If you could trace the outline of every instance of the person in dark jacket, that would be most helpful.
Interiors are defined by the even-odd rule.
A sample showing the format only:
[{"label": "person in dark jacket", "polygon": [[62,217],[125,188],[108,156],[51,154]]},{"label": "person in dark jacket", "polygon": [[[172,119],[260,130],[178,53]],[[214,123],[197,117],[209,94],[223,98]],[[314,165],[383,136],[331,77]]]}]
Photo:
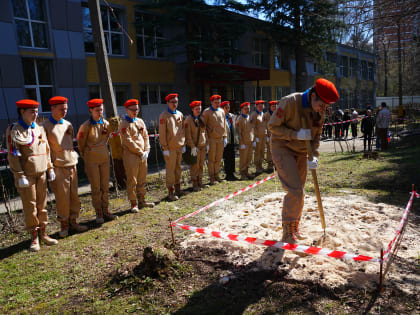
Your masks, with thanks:
[{"label": "person in dark jacket", "polygon": [[[343,127],[342,136],[347,139],[349,130],[350,122],[345,122],[344,124],[343,122]],[[351,119],[351,117],[348,109],[347,108],[344,112],[343,121],[347,121]]]},{"label": "person in dark jacket", "polygon": [[372,116],[372,112],[371,110],[367,110],[367,116],[362,120],[361,129],[362,132],[364,136],[364,141],[363,139],[364,147],[364,151],[366,151],[366,142],[368,142],[368,151],[371,151],[371,141],[375,123],[375,119]]}]

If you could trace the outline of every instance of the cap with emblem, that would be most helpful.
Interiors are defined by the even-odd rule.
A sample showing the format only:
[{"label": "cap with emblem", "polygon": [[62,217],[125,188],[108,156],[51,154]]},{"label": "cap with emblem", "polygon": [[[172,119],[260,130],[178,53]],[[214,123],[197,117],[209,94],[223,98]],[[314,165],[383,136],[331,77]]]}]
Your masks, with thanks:
[{"label": "cap with emblem", "polygon": [[179,97],[178,96],[178,94],[176,93],[172,93],[170,94],[165,97],[165,101],[168,102],[172,99],[175,98]]},{"label": "cap with emblem", "polygon": [[92,99],[87,102],[88,107],[91,108],[97,107],[101,105],[103,105],[103,99]]},{"label": "cap with emblem", "polygon": [[192,102],[191,102],[189,106],[192,108],[197,107],[195,106],[199,106],[203,103],[200,101],[194,101]]},{"label": "cap with emblem", "polygon": [[259,104],[263,104],[266,102],[263,100],[259,100],[255,101],[256,106],[257,105]]},{"label": "cap with emblem", "polygon": [[224,101],[219,105],[222,107],[227,106],[225,105],[230,105],[230,102],[228,101]]},{"label": "cap with emblem", "polygon": [[269,105],[277,105],[278,103],[278,101],[274,100],[272,101],[271,102],[270,100]]},{"label": "cap with emblem", "polygon": [[18,108],[37,108],[39,107],[39,103],[37,101],[28,99],[24,99],[16,102],[17,109]]},{"label": "cap with emblem", "polygon": [[250,106],[250,102],[245,102],[241,104],[240,107],[241,108],[243,108],[245,106]]},{"label": "cap with emblem", "polygon": [[321,99],[323,101],[328,104],[336,103],[339,99],[339,95],[336,88],[334,84],[326,79],[320,78],[315,83],[315,88],[316,92]]},{"label": "cap with emblem", "polygon": [[130,99],[128,100],[124,103],[125,108],[126,107],[129,107],[135,105],[139,105],[139,101],[136,99]]},{"label": "cap with emblem", "polygon": [[51,106],[55,105],[68,103],[68,99],[65,97],[59,96],[55,96],[49,99],[49,103]]}]

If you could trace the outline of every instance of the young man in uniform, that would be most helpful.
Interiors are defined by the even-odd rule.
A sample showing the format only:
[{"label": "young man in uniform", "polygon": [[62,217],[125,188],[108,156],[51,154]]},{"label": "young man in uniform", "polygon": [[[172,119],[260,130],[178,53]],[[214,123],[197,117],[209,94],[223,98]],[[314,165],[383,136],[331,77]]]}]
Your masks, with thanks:
[{"label": "young man in uniform", "polygon": [[180,182],[182,169],[181,168],[182,153],[185,151],[185,132],[183,118],[183,114],[177,110],[178,104],[178,94],[172,93],[165,97],[168,107],[164,112],[162,112],[159,118],[159,139],[165,161],[166,169],[166,185],[168,189],[168,200],[173,201],[178,200],[178,197],[182,195]]},{"label": "young man in uniform", "polygon": [[91,187],[92,204],[96,213],[96,220],[97,224],[102,224],[104,219],[112,220],[117,218],[109,212],[108,208],[109,204],[108,199],[110,171],[110,154],[107,146],[110,132],[109,122],[103,118],[103,99],[91,99],[87,103],[91,117],[80,126],[77,136],[77,141],[80,155],[84,160],[85,172],[88,177]]},{"label": "young man in uniform", "polygon": [[201,118],[206,126],[209,144],[208,161],[208,171],[211,185],[215,184],[216,181],[223,182],[219,176],[220,166],[224,148],[227,144],[226,123],[224,111],[219,108],[221,101],[221,95],[214,95],[210,97],[211,104],[210,107],[205,110],[202,115]]},{"label": "young man in uniform", "polygon": [[76,232],[83,232],[88,230],[87,226],[79,225],[76,221],[80,213],[80,203],[78,195],[78,178],[77,171],[78,155],[73,146],[74,130],[72,124],[63,118],[67,115],[68,99],[61,96],[55,96],[50,99],[49,103],[51,107],[51,116],[43,123],[47,136],[51,152],[51,158],[56,176],[55,180],[51,182],[51,187],[55,195],[58,220],[61,224],[61,230],[58,235],[63,238],[68,236],[69,226]]},{"label": "young man in uniform", "polygon": [[10,125],[6,132],[8,156],[9,165],[15,179],[15,185],[22,200],[23,210],[25,222],[25,229],[30,233],[31,237],[30,251],[40,251],[39,239],[47,245],[56,245],[58,241],[49,237],[46,233],[46,226],[48,223],[48,216],[46,208],[47,200],[47,188],[46,171],[50,181],[55,179],[55,174],[51,163],[49,146],[44,129],[35,122],[38,115],[38,109],[39,103],[32,100],[27,99],[16,102],[19,118],[18,123]]},{"label": "young man in uniform", "polygon": [[223,152],[224,165],[224,169],[226,174],[226,180],[231,181],[237,180],[234,174],[235,170],[235,153],[234,149],[235,141],[235,136],[233,120],[233,114],[230,113],[230,101],[225,101],[220,104],[220,107],[224,110],[225,114],[226,124],[227,144]]},{"label": "young man in uniform", "polygon": [[[333,83],[324,79],[318,79],[313,87],[302,93],[294,93],[281,99],[278,107],[268,123],[268,127],[271,132],[272,155],[278,174],[283,186],[287,193],[283,201],[282,221],[283,231],[282,242],[295,243],[297,239],[305,239],[300,235],[298,227],[304,203],[304,186],[306,181],[307,169],[316,169],[318,164],[318,151],[324,118],[324,112],[329,105],[338,101],[339,95]],[[309,161],[305,141],[310,141],[314,157],[312,161]],[[302,116],[306,120],[308,129],[303,129],[301,120]]]},{"label": "young man in uniform", "polygon": [[259,175],[264,171],[262,165],[264,157],[265,144],[266,140],[266,125],[264,124],[263,117],[264,113],[263,113],[265,101],[263,100],[259,100],[255,101],[256,107],[255,111],[251,115],[251,121],[254,126],[254,133],[256,146],[254,152],[254,163],[256,167],[256,171],[255,175]]},{"label": "young man in uniform", "polygon": [[186,143],[191,149],[191,155],[197,157],[196,163],[190,166],[190,172],[191,180],[193,184],[193,191],[199,191],[203,186],[202,182],[204,162],[206,157],[206,153],[207,137],[206,129],[204,123],[200,120],[201,110],[201,101],[194,101],[189,104],[192,112],[185,120],[184,126],[185,128],[185,135]]},{"label": "young man in uniform", "polygon": [[236,121],[236,129],[238,130],[239,142],[240,168],[241,180],[251,179],[254,177],[249,174],[248,169],[252,159],[252,154],[253,148],[255,144],[254,139],[254,125],[251,121],[249,113],[250,109],[250,102],[245,102],[240,105],[241,109],[241,114]]},{"label": "young man in uniform", "polygon": [[263,121],[265,126],[266,132],[267,152],[267,158],[266,158],[268,165],[267,171],[272,173],[273,169],[273,164],[271,150],[271,146],[270,141],[271,133],[268,128],[268,123],[271,117],[276,109],[277,104],[278,106],[278,101],[274,100],[273,100],[269,102],[269,109],[263,116]]},{"label": "young man in uniform", "polygon": [[145,199],[146,190],[145,189],[147,170],[147,160],[150,150],[149,138],[146,126],[143,120],[137,117],[139,110],[139,103],[137,99],[130,99],[124,103],[126,114],[120,125],[120,132],[123,149],[123,162],[127,179],[126,183],[128,198],[131,204],[131,212],[135,213],[139,212],[138,205],[142,207],[154,207],[154,203],[148,202]]}]

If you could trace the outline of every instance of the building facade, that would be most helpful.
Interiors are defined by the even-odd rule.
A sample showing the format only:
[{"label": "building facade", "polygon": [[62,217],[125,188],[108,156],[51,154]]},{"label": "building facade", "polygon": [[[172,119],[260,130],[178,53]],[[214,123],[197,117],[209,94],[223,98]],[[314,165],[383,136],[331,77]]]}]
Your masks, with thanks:
[{"label": "building facade", "polygon": [[[238,111],[240,102],[246,101],[279,99],[294,90],[295,63],[286,45],[273,42],[269,35],[257,29],[249,30],[234,42],[235,48],[244,52],[236,57],[220,60],[199,55],[193,63],[188,65],[185,47],[158,45],[166,40],[176,37],[183,29],[160,26],[142,27],[142,21],[156,17],[135,8],[139,1],[127,0],[114,0],[101,3],[102,19],[117,107],[120,114],[124,112],[123,103],[130,98],[139,98],[141,105],[141,114],[149,128],[157,124],[158,115],[166,108],[164,97],[171,92],[179,93],[181,111],[187,112],[192,88],[197,98],[209,106],[209,96],[215,93],[221,94],[223,99],[232,101],[234,110]],[[88,99],[101,96],[88,6],[85,0],[1,0],[0,5],[0,34],[4,43],[0,47],[0,128],[3,133],[9,122],[16,120],[15,101],[26,97],[40,101],[40,117],[47,117],[49,113],[48,99],[55,94],[69,97],[68,119],[77,127],[89,116],[86,104]],[[318,61],[307,60],[308,88],[321,75],[336,83],[341,95],[339,106],[347,108],[375,102],[375,56],[369,53],[338,45],[335,52],[325,54],[325,62],[329,64],[329,71],[323,70]],[[188,79],[191,65],[194,72],[194,83]],[[252,18],[243,16],[248,22],[265,23]],[[113,10],[109,10],[108,2]]]}]

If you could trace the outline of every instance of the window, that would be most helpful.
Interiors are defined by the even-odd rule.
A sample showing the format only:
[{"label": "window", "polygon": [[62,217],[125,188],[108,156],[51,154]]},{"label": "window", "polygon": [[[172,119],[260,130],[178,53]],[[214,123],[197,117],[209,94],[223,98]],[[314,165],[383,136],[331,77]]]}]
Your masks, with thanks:
[{"label": "window", "polygon": [[254,39],[253,42],[253,52],[252,50],[253,58],[253,64],[257,66],[264,66],[265,62],[265,60],[264,43],[263,39]]},{"label": "window", "polygon": [[368,80],[374,80],[374,64],[370,62],[368,64]]},{"label": "window", "polygon": [[348,95],[346,90],[341,90],[340,93],[340,102],[342,105],[341,107],[343,108],[347,108],[348,106]]},{"label": "window", "polygon": [[[101,7],[101,12],[103,29],[104,33],[105,41],[106,48],[109,55],[123,55],[123,33],[119,26],[123,24],[122,19],[122,11],[114,8],[113,10],[114,14],[113,14],[105,7]],[[94,48],[93,38],[92,31],[92,26],[90,18],[90,12],[88,7],[86,3],[82,3],[82,7],[85,51],[89,53],[95,53]]]},{"label": "window", "polygon": [[352,78],[356,76],[357,70],[357,59],[353,58],[350,58],[350,71],[349,76]]},{"label": "window", "polygon": [[281,46],[275,43],[274,48],[274,69],[281,70],[289,70],[289,57],[288,52],[285,46]]},{"label": "window", "polygon": [[368,78],[368,70],[367,61],[362,60],[361,63],[361,74],[360,72],[361,77],[363,80],[367,80]]},{"label": "window", "polygon": [[339,64],[340,70],[340,75],[343,77],[348,77],[348,57],[346,56],[340,56],[340,66]]},{"label": "window", "polygon": [[164,50],[163,43],[164,39],[162,30],[160,26],[156,22],[156,18],[152,16],[143,14],[136,12],[135,17],[136,29],[137,51],[138,55],[143,57],[160,58],[164,57]]},{"label": "window", "polygon": [[47,28],[46,17],[42,0],[12,0],[13,7],[14,19],[17,28],[18,44],[21,47],[46,48],[48,47],[47,40]]},{"label": "window", "polygon": [[271,100],[271,87],[269,86],[262,86],[258,87],[255,87],[253,95],[254,95],[254,100],[260,99],[268,101]]},{"label": "window", "polygon": [[52,72],[52,61],[45,59],[22,58],[22,62],[24,77],[24,85],[26,96],[29,99],[37,100],[40,104],[40,112],[50,112],[50,107],[48,101],[53,95]]},{"label": "window", "polygon": [[288,87],[275,87],[275,98],[276,100],[280,100],[283,97],[290,94],[290,88]]},{"label": "window", "polygon": [[[116,106],[120,106],[118,107],[124,106],[125,101],[127,101],[130,97],[130,85],[126,84],[114,84],[113,87],[116,104]],[[102,98],[102,93],[100,89],[100,85],[98,84],[89,84],[88,88],[89,92],[89,99],[98,98]]]},{"label": "window", "polygon": [[169,94],[171,90],[171,86],[169,85],[141,85],[140,88],[140,104],[142,105],[159,104],[166,104],[165,97]]}]

